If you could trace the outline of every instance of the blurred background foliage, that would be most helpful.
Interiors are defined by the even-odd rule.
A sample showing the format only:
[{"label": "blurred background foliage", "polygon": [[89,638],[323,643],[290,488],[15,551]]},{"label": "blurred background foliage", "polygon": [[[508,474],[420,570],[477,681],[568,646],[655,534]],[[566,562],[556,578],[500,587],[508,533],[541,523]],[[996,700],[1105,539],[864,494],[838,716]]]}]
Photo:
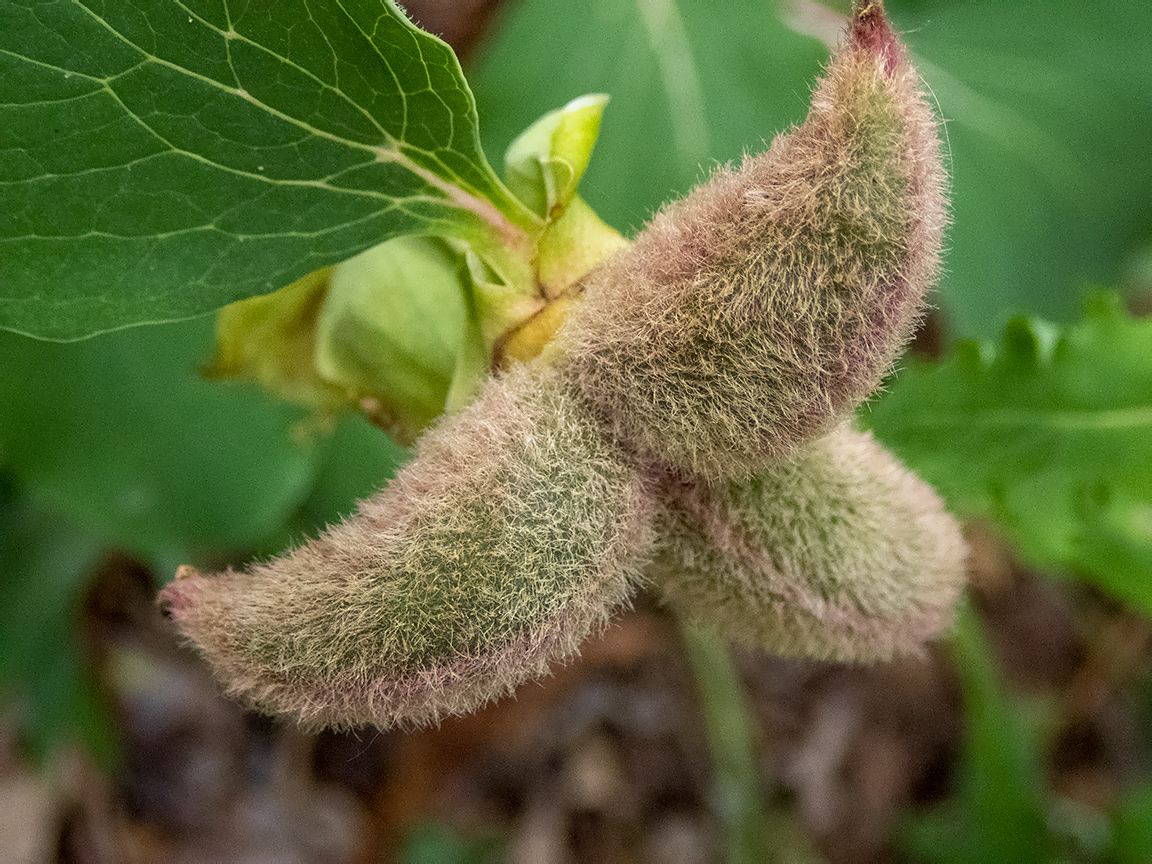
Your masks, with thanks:
[{"label": "blurred background foliage", "polygon": [[[1152,610],[1152,335],[1146,322],[1130,316],[1152,306],[1152,11],[1145,0],[1105,3],[969,0],[889,0],[889,12],[911,47],[945,121],[955,209],[931,352],[892,383],[868,421],[965,514],[984,517],[1039,565],[1090,580],[1148,616]],[[212,321],[201,319],[103,334],[78,343],[57,344],[0,332],[0,687],[9,709],[39,753],[61,740],[80,740],[111,762],[116,739],[93,696],[74,624],[92,568],[110,550],[130,553],[164,582],[178,564],[220,565],[282,548],[338,518],[393,473],[406,452],[356,416],[326,426],[251,386],[205,382],[199,373],[211,358]],[[589,0],[579,3],[523,0],[503,4],[465,68],[476,96],[485,150],[496,167],[507,144],[538,116],[585,92],[612,95],[580,194],[611,224],[633,234],[663,200],[691,189],[714,166],[761,147],[804,115],[810,89],[839,27],[835,12],[815,3],[760,0]],[[1063,855],[1043,777],[1040,724],[1005,696],[974,617],[966,616],[955,644],[969,718],[966,783],[946,816],[910,825],[908,846],[930,860],[1015,860],[1035,847]],[[1145,786],[1118,803],[1100,841],[1085,833],[1070,854],[1152,861],[1149,794]],[[1081,320],[1087,286],[1109,286],[1124,302],[1098,301]],[[1015,416],[993,434],[967,418]],[[938,435],[911,434],[911,416],[936,429]],[[432,835],[421,836],[422,849],[455,843]],[[1084,421],[1073,432],[1053,415]]]}]

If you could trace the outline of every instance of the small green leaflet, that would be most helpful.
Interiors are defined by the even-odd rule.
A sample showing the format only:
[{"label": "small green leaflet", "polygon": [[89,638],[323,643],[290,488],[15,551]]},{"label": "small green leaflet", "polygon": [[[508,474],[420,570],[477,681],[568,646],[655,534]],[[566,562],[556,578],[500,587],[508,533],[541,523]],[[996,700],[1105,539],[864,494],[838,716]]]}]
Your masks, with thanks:
[{"label": "small green leaflet", "polygon": [[935,485],[956,513],[993,519],[1036,564],[1073,569],[1146,614],[1152,613],[1152,320],[1130,318],[1114,295],[1098,294],[1089,300],[1083,321],[1065,329],[1034,319],[1017,318],[1010,323],[999,346],[966,342],[939,364],[911,364],[864,418],[878,436],[923,478]]},{"label": "small green leaflet", "polygon": [[0,6],[0,328],[65,340],[127,325],[189,317],[248,296],[273,291],[316,269],[342,261],[392,236],[414,233],[496,238],[513,248],[538,222],[502,185],[480,150],[475,102],[449,46],[411,25],[392,0],[281,0],[265,3],[223,0],[73,0],[52,3],[6,0]]}]

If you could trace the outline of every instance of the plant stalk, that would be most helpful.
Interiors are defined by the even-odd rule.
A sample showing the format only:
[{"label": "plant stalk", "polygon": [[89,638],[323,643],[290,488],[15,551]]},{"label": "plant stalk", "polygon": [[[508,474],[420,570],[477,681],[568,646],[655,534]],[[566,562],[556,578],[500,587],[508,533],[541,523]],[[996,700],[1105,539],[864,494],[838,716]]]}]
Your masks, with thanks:
[{"label": "plant stalk", "polygon": [[761,864],[778,860],[770,841],[767,816],[758,779],[752,738],[751,713],[727,644],[716,635],[681,618],[680,627],[685,651],[692,665],[713,763],[713,809],[721,822],[726,852],[723,860],[737,864]]}]

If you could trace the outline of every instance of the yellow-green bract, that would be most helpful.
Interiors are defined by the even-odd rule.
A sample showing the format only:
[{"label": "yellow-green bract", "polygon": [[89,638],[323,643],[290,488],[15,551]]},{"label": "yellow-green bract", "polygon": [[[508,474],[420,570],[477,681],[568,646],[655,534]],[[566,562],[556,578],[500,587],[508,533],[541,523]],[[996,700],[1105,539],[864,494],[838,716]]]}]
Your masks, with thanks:
[{"label": "yellow-green bract", "polygon": [[658,214],[633,243],[588,276],[583,304],[573,313],[567,332],[570,373],[612,436],[641,456],[716,479],[745,476],[787,456],[802,441],[831,429],[877,387],[920,317],[926,290],[935,278],[946,210],[935,118],[919,92],[917,74],[876,4],[861,4],[850,33],[815,92],[810,113],[801,126],[775,140],[767,153],[746,159],[738,170],[720,169],[710,181]]}]

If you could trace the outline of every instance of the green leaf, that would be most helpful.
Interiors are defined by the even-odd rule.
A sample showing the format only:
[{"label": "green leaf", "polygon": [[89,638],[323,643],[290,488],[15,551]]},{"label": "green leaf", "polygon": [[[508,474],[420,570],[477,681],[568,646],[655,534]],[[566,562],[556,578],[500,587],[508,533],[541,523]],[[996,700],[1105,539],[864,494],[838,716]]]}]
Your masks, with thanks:
[{"label": "green leaf", "polygon": [[941,301],[960,333],[992,337],[1012,314],[1026,311],[1064,321],[1075,320],[1080,285],[1088,281],[1117,283],[1123,258],[1136,242],[1146,239],[1152,222],[1152,161],[1147,158],[1152,121],[1152,5],[1144,0],[1117,0],[1101,4],[1054,0],[927,0],[887,3],[894,20],[916,56],[920,71],[946,119],[955,207]]},{"label": "green leaf", "polygon": [[493,347],[507,325],[506,313],[521,305],[514,300],[510,302],[507,286],[490,281],[492,277],[491,271],[475,253],[468,250],[459,269],[459,278],[463,289],[465,313],[453,375],[444,406],[447,412],[456,412],[472,402],[492,372]]},{"label": "green leaf", "polygon": [[84,590],[101,551],[96,538],[78,530],[16,489],[7,475],[0,475],[0,696],[8,709],[14,707],[22,728],[37,756],[46,756],[55,744],[83,743],[97,756],[109,760],[115,749],[108,723],[89,679],[76,638],[75,627]]},{"label": "green leaf", "polygon": [[13,0],[0,7],[0,327],[60,340],[133,324],[190,317],[248,296],[268,293],[326,265],[337,263],[393,236],[409,233],[446,233],[488,243],[524,244],[538,220],[504,189],[479,147],[475,104],[449,46],[410,24],[392,0],[281,0],[264,3],[69,0],[50,4]]},{"label": "green leaf", "polygon": [[195,368],[212,350],[212,321],[201,319],[191,322],[122,331],[75,343],[50,343],[0,331],[0,450],[7,468],[46,501],[111,543],[146,557],[164,568],[197,559],[198,554],[248,548],[279,527],[305,496],[314,473],[315,446],[294,440],[293,431],[302,411],[263,395],[255,387],[225,386],[200,379]]},{"label": "green leaf", "polygon": [[526,0],[506,5],[492,41],[468,74],[484,119],[485,148],[491,153],[503,152],[515,135],[545,112],[583,93],[610,93],[613,102],[603,118],[597,150],[580,186],[581,194],[610,225],[638,227],[669,195],[687,192],[717,160],[734,160],[804,117],[812,84],[829,52],[820,42],[787,29],[774,13],[773,4],[750,6],[741,0],[693,3],[670,0],[597,0],[560,4],[546,0]]},{"label": "green leaf", "polygon": [[864,417],[880,438],[912,468],[939,489],[955,512],[993,519],[1037,565],[1077,569],[1105,589],[1147,613],[1152,613],[1152,420],[1152,319],[1131,319],[1112,295],[1095,295],[1081,324],[1063,328],[1033,319],[1015,319],[999,345],[965,342],[941,364],[912,363]]}]

